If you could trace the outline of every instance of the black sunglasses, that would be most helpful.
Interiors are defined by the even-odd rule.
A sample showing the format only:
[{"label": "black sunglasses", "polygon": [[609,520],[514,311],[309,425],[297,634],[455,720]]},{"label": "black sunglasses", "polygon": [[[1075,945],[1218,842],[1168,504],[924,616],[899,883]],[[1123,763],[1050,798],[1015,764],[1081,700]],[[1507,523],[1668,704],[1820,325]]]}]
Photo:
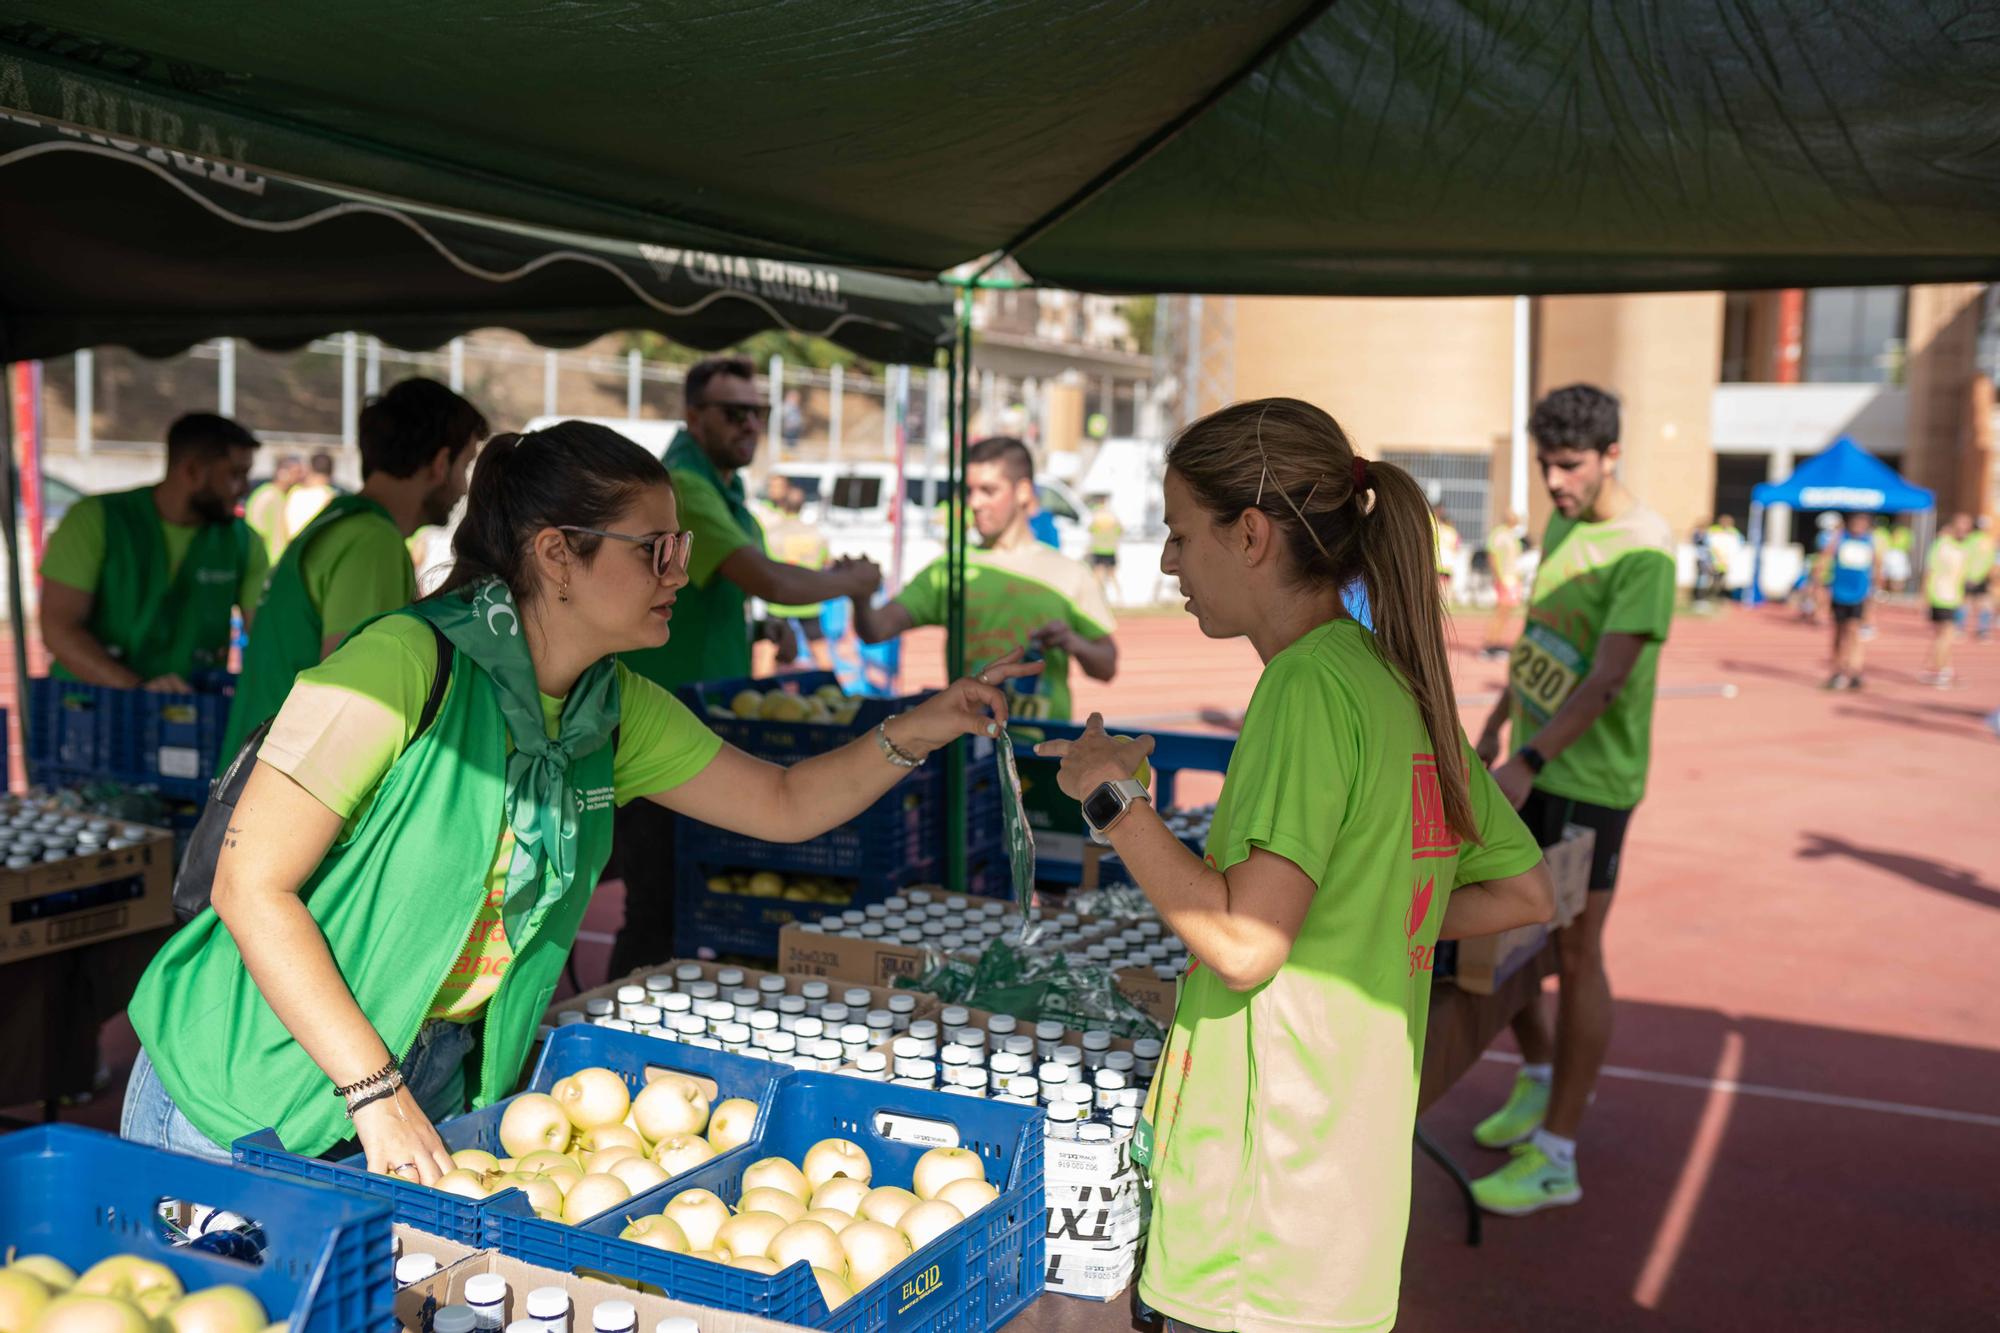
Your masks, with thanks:
[{"label": "black sunglasses", "polygon": [[723,412],[731,425],[740,426],[754,420],[764,420],[769,418],[769,410],[767,406],[732,403],[708,402],[697,403],[696,407],[713,407]]}]

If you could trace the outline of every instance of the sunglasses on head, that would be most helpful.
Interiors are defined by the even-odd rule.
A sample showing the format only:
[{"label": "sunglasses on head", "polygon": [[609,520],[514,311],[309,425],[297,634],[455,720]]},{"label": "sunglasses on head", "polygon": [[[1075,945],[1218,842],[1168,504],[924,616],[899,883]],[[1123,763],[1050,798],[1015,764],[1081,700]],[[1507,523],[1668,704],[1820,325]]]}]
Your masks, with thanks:
[{"label": "sunglasses on head", "polygon": [[561,525],[559,531],[584,534],[631,543],[640,547],[650,558],[653,573],[656,578],[665,577],[669,572],[685,573],[688,567],[694,535],[691,531],[684,531],[644,535],[636,535],[579,526]]},{"label": "sunglasses on head", "polygon": [[716,402],[702,402],[699,406],[715,408],[723,412],[731,425],[741,426],[753,420],[766,420],[769,415],[769,407],[762,405]]}]

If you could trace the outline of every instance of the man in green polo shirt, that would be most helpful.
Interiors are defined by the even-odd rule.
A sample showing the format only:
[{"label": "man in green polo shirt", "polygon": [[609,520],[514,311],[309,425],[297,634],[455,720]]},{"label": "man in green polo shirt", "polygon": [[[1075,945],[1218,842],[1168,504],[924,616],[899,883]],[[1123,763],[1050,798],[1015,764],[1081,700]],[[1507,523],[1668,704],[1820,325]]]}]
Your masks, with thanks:
[{"label": "man in green polo shirt", "polygon": [[[621,654],[627,668],[671,690],[693,683],[744,678],[751,674],[749,599],[796,606],[852,596],[865,599],[880,586],[880,570],[869,560],[838,560],[820,570],[773,561],[765,552],[763,528],[750,509],[742,472],[753,460],[769,417],[752,362],[742,357],[715,357],[689,368],[684,388],[686,424],[669,447],[663,461],[674,489],[681,525],[694,536],[686,586],[675,597],[669,641],[662,647]],[[673,813],[649,802],[634,802],[617,812],[613,858],[626,883],[626,921],[613,945],[610,966],[612,976],[673,956]]]},{"label": "man in green polo shirt", "polygon": [[[1028,687],[1013,710],[1016,716],[1069,720],[1071,713],[1069,667],[1073,660],[1093,679],[1110,682],[1117,670],[1115,623],[1101,585],[1088,567],[1037,541],[1029,526],[1035,507],[1032,456],[1023,441],[1009,437],[996,437],[976,442],[968,452],[965,474],[967,502],[981,545],[969,551],[965,594],[968,669],[1018,648],[1034,647],[1044,653],[1044,673],[1009,684]],[[945,624],[948,611],[948,567],[942,557],[918,573],[893,600],[877,608],[860,596],[853,601],[856,632],[864,643],[877,643],[919,626]]]},{"label": "man in green polo shirt", "polygon": [[275,564],[290,536],[285,519],[286,503],[290,490],[305,479],[305,464],[297,455],[286,454],[280,457],[270,479],[254,487],[243,504],[243,519],[264,543],[269,562]]},{"label": "man in green polo shirt", "polygon": [[[1608,1049],[1613,1014],[1602,941],[1631,815],[1645,793],[1659,653],[1671,626],[1676,582],[1673,534],[1666,521],[1625,489],[1614,468],[1621,455],[1619,401],[1599,388],[1580,384],[1555,390],[1535,407],[1528,426],[1554,507],[1530,596],[1526,624],[1511,654],[1509,683],[1476,748],[1543,847],[1559,841],[1568,822],[1591,828],[1596,838],[1584,911],[1558,934],[1560,992],[1555,1021],[1537,998],[1513,1022],[1524,1064],[1507,1104],[1473,1131],[1481,1146],[1515,1152],[1508,1164],[1473,1184],[1474,1197],[1487,1210],[1516,1216],[1581,1199],[1575,1137]],[[1510,756],[1501,762],[1502,730],[1510,727]]]},{"label": "man in green polo shirt", "polygon": [[486,419],[470,402],[437,381],[413,377],[396,384],[360,412],[357,425],[363,484],[358,494],[336,494],[288,544],[267,581],[248,646],[218,763],[226,769],[249,734],[277,715],[298,673],[320,663],[355,627],[415,600],[415,577],[407,540],[420,526],[444,524],[464,494],[476,444],[490,432]]},{"label": "man in green polo shirt", "polygon": [[213,413],[183,415],[167,430],[165,477],[155,485],[79,500],[50,538],[42,562],[41,631],[58,676],[111,687],[185,692],[198,672],[227,669],[234,609],[251,619],[269,562],[261,543],[235,512],[246,492],[258,439],[237,422]]}]

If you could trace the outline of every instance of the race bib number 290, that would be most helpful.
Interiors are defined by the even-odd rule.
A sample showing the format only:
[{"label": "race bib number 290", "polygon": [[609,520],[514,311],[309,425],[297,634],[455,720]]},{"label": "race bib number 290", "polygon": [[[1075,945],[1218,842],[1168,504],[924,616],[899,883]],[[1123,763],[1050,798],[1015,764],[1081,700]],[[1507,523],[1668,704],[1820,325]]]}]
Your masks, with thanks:
[{"label": "race bib number 290", "polygon": [[1545,723],[1560,707],[1587,671],[1588,662],[1577,648],[1541,624],[1530,624],[1517,642],[1510,666],[1510,686],[1526,711],[1539,723]]}]

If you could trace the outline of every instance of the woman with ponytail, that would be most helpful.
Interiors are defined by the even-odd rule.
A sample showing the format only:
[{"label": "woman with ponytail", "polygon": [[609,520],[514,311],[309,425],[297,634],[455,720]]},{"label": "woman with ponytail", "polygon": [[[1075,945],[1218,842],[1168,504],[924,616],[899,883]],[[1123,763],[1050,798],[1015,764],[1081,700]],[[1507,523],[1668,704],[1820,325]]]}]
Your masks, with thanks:
[{"label": "woman with ponytail", "polygon": [[[1152,741],[1110,738],[1095,715],[1079,741],[1045,743],[1040,752],[1064,758],[1059,780],[1193,955],[1146,1110],[1155,1205],[1140,1295],[1180,1326],[1209,1330],[1388,1329],[1394,1322],[1408,1210],[1410,1152],[1435,942],[1550,919],[1553,897],[1539,848],[1463,739],[1449,673],[1427,500],[1401,468],[1360,458],[1329,414],[1296,399],[1236,403],[1185,428],[1168,450],[1164,573],[1176,577],[1205,635],[1248,638],[1264,664],[1219,798],[1205,858],[1187,852],[1131,779]],[[1371,634],[1343,611],[1342,589],[1362,582],[1377,626]]]},{"label": "woman with ponytail", "polygon": [[257,753],[216,865],[211,906],[182,929],[153,961],[130,1007],[143,1047],[128,1088],[121,1132],[142,1142],[227,1159],[234,1139],[269,1126],[291,1151],[316,1156],[357,1137],[370,1169],[430,1185],[453,1166],[433,1123],[511,1093],[610,849],[613,805],[640,799],[770,842],[801,842],[855,817],[927,755],[962,734],[994,734],[1006,706],[1000,683],[1037,668],[997,663],[842,748],[783,769],[729,748],[671,694],[622,667],[616,654],[665,644],[690,553],[667,474],[653,457],[609,428],[575,421],[490,441],[474,470],[450,576],[439,594],[366,625],[295,683]]}]

